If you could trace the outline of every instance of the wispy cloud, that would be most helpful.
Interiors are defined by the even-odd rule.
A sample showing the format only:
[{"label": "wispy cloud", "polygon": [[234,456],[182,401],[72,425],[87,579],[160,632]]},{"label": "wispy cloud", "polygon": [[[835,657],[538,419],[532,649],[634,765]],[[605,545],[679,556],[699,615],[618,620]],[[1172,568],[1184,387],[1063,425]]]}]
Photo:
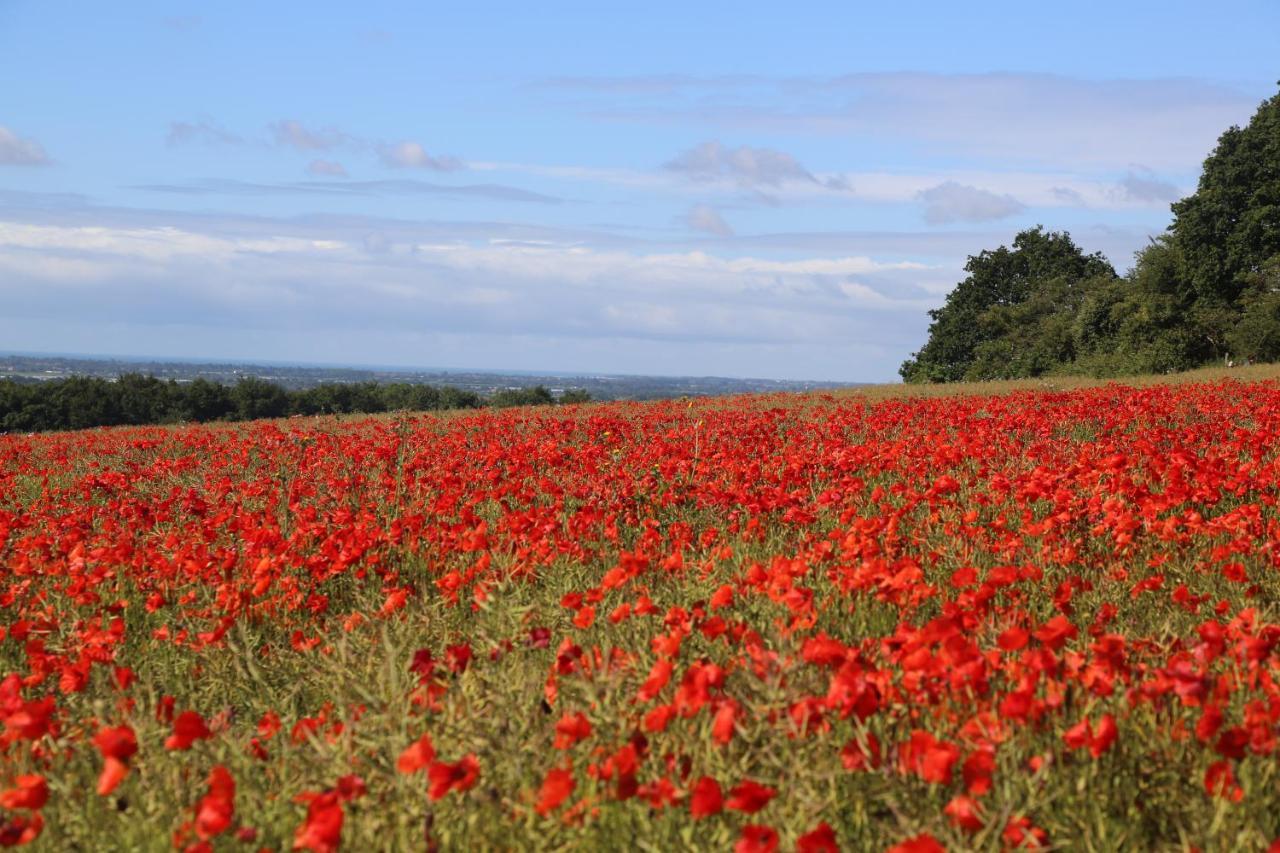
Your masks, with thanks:
[{"label": "wispy cloud", "polygon": [[651,122],[670,122],[747,132],[835,135],[909,143],[915,151],[928,150],[947,155],[997,159],[1013,164],[1050,163],[1056,166],[1123,167],[1132,162],[1145,162],[1157,169],[1192,170],[1200,163],[1224,128],[1247,119],[1256,105],[1256,95],[1224,85],[1182,78],[1104,80],[1029,73],[948,74],[902,72],[853,74],[836,77],[775,77],[753,76],[702,77],[562,78],[544,83],[542,97],[573,96],[562,106],[604,118]]},{"label": "wispy cloud", "polygon": [[437,171],[453,171],[463,168],[463,163],[458,159],[449,155],[439,156],[431,156],[419,142],[405,141],[399,143],[379,146],[379,155],[383,165],[394,168],[413,168]]},{"label": "wispy cloud", "polygon": [[958,222],[983,222],[1001,219],[1022,213],[1027,207],[1010,195],[1002,195],[972,186],[963,185],[951,180],[919,192],[919,199],[926,204],[924,215],[926,222],[936,225]]},{"label": "wispy cloud", "polygon": [[203,18],[198,15],[174,15],[161,18],[161,24],[168,29],[180,32],[189,32],[199,29],[203,24]]},{"label": "wispy cloud", "polygon": [[697,204],[689,211],[685,218],[685,222],[690,229],[707,233],[722,237],[732,236],[734,232],[732,228],[715,208],[705,204]]},{"label": "wispy cloud", "polygon": [[347,177],[348,173],[344,166],[339,162],[321,159],[317,159],[310,162],[307,167],[307,172],[312,175],[324,177]]},{"label": "wispy cloud", "polygon": [[699,181],[731,180],[745,187],[767,186],[776,187],[788,182],[798,181],[816,183],[817,179],[790,154],[773,149],[744,146],[730,148],[717,141],[707,141],[687,150],[665,164],[666,169]]},{"label": "wispy cloud", "polygon": [[41,144],[32,139],[21,137],[5,126],[0,125],[0,165],[23,166],[38,166],[49,165],[51,161]]},{"label": "wispy cloud", "polygon": [[211,145],[245,145],[245,139],[239,135],[225,129],[210,120],[198,121],[174,121],[170,123],[166,139],[166,143],[171,147],[195,143]]},{"label": "wispy cloud", "polygon": [[314,129],[308,128],[300,122],[292,119],[284,119],[273,123],[268,128],[275,144],[303,151],[326,151],[345,146],[358,145],[359,141],[354,137],[335,128],[329,127]]},{"label": "wispy cloud", "polygon": [[1152,170],[1141,166],[1134,166],[1119,182],[1117,188],[1121,197],[1127,200],[1140,203],[1165,204],[1175,201],[1181,197],[1178,187],[1170,182],[1159,179]]},{"label": "wispy cloud", "polygon": [[346,196],[437,195],[462,199],[479,198],[546,204],[559,204],[565,200],[558,197],[500,184],[442,184],[408,179],[349,181],[318,180],[274,183],[263,183],[224,179],[210,179],[187,183],[162,183],[132,185],[132,189],[180,195],[300,196],[342,195]]}]

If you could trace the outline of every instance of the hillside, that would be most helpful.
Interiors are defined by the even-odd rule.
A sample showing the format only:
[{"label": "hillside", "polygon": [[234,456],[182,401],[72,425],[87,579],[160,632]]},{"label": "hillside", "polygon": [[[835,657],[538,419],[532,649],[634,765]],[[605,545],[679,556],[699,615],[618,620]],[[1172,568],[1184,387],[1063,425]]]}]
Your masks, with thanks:
[{"label": "hillside", "polygon": [[397,416],[323,418],[0,437],[0,552],[5,630],[0,636],[3,838],[51,849],[190,848],[241,843],[299,849],[608,847],[622,837],[649,848],[926,850],[1020,846],[1263,848],[1280,836],[1276,762],[1280,612],[1276,550],[1280,387],[1256,370],[1067,389],[982,386],[852,392]]}]

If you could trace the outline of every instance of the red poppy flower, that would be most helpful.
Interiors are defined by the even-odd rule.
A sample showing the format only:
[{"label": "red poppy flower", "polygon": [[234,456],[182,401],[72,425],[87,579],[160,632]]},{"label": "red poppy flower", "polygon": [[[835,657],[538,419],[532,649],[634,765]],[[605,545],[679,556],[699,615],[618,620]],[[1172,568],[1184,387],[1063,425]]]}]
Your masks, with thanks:
[{"label": "red poppy flower", "polygon": [[187,710],[177,715],[173,722],[173,734],[165,740],[165,748],[172,751],[189,750],[195,741],[209,738],[211,733],[202,717],[194,711]]},{"label": "red poppy flower", "polygon": [[898,843],[887,849],[885,853],[946,853],[946,849],[932,834],[924,833]]},{"label": "red poppy flower", "polygon": [[831,826],[824,821],[812,830],[797,839],[796,848],[797,853],[839,853],[839,846],[835,832]]},{"label": "red poppy flower", "polygon": [[403,750],[397,760],[396,767],[399,772],[407,774],[417,772],[426,768],[434,761],[436,754],[429,734],[424,734]]},{"label": "red poppy flower", "polygon": [[209,789],[196,808],[195,830],[199,838],[207,840],[223,832],[230,826],[234,813],[235,783],[233,778],[225,767],[218,765],[213,768],[208,781]]},{"label": "red poppy flower", "polygon": [[777,832],[770,827],[757,825],[747,825],[742,828],[739,838],[734,847],[734,853],[772,853],[778,849],[779,840]]},{"label": "red poppy flower", "polygon": [[24,845],[30,843],[40,836],[44,823],[42,815],[37,812],[30,815],[14,815],[0,821],[0,847],[10,847]]},{"label": "red poppy flower", "polygon": [[474,786],[480,771],[479,762],[473,754],[468,754],[455,763],[433,762],[428,768],[428,777],[429,781],[428,796],[431,800],[439,800],[451,791],[464,792]]},{"label": "red poppy flower", "polygon": [[728,798],[725,802],[725,807],[749,814],[753,814],[763,809],[776,794],[776,789],[762,785],[749,779],[741,782],[732,789]]},{"label": "red poppy flower", "polygon": [[553,768],[547,773],[539,790],[538,799],[534,809],[538,814],[545,816],[559,807],[572,793],[577,785],[571,770],[566,768]]},{"label": "red poppy flower", "polygon": [[981,809],[978,803],[970,797],[965,795],[957,795],[949,801],[944,811],[953,824],[968,833],[974,833],[982,829],[985,823],[981,816]]},{"label": "red poppy flower", "polygon": [[1235,802],[1239,802],[1243,799],[1244,793],[1241,787],[1237,784],[1233,770],[1229,761],[1221,760],[1213,763],[1207,768],[1204,779],[1204,787],[1207,794],[1212,797],[1222,798]]},{"label": "red poppy flower", "polygon": [[691,815],[696,819],[715,815],[721,812],[723,805],[723,799],[721,787],[715,779],[704,775],[694,785],[690,793],[689,803]]},{"label": "red poppy flower", "polygon": [[49,792],[47,782],[43,776],[34,774],[17,776],[14,787],[0,793],[0,807],[12,810],[20,809],[29,810],[40,810],[48,800]]},{"label": "red poppy flower", "polygon": [[301,795],[301,799],[309,803],[305,822],[295,831],[293,849],[311,851],[311,853],[338,853],[344,819],[344,813],[336,792]]},{"label": "red poppy flower", "polygon": [[116,727],[108,727],[100,729],[92,741],[104,758],[104,766],[99,777],[97,793],[103,796],[110,794],[127,776],[129,759],[138,752],[138,744],[132,728],[126,724]]},{"label": "red poppy flower", "polygon": [[584,714],[579,712],[571,714],[565,714],[557,723],[555,727],[556,735],[553,745],[555,749],[568,749],[591,734],[592,730],[591,724]]}]

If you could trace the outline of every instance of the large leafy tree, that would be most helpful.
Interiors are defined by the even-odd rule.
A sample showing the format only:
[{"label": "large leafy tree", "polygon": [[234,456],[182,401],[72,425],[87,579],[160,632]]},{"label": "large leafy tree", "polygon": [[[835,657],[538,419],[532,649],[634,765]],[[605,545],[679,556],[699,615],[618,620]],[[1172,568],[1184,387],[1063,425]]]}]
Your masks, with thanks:
[{"label": "large leafy tree", "polygon": [[[991,365],[1002,360],[1013,343],[1001,344],[1010,330],[1017,330],[1022,339],[1027,321],[1053,313],[1051,302],[1069,305],[1078,304],[1080,294],[1099,279],[1114,279],[1114,269],[1100,253],[1085,254],[1065,232],[1048,232],[1040,226],[1017,234],[1012,245],[969,257],[964,270],[969,274],[948,296],[944,306],[930,312],[929,339],[921,350],[903,364],[900,373],[906,381],[942,382],[973,378],[989,378]],[[1055,300],[1042,299],[1046,290],[1051,290]],[[981,356],[977,374],[972,371]]]},{"label": "large leafy tree", "polygon": [[1046,233],[1040,228],[1020,233],[1012,246],[970,257],[966,270],[969,274],[931,316],[928,342],[899,370],[906,381],[948,381],[1036,375],[1058,369],[1108,375],[1179,370],[1225,358],[1280,360],[1280,94],[1263,102],[1246,127],[1229,127],[1207,159],[1195,193],[1171,206],[1175,218],[1167,232],[1138,254],[1134,268],[1121,280],[1100,255],[1085,255],[1065,233]]},{"label": "large leafy tree", "polygon": [[1169,230],[1183,254],[1188,287],[1196,301],[1236,304],[1246,288],[1250,277],[1258,274],[1268,260],[1280,253],[1280,93],[1262,103],[1246,127],[1233,126],[1222,134],[1215,149],[1205,161],[1196,193],[1172,205],[1175,218]]}]

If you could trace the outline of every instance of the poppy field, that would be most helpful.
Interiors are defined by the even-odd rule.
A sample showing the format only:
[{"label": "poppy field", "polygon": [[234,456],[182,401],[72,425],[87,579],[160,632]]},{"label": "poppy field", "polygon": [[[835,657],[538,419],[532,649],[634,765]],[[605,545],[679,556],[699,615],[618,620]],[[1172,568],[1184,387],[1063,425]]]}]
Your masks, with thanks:
[{"label": "poppy field", "polygon": [[1275,849],[1280,823],[1280,384],[1219,381],[931,398],[786,396],[343,419],[331,418],[0,437],[0,845],[54,850],[712,849],[727,850]]}]

